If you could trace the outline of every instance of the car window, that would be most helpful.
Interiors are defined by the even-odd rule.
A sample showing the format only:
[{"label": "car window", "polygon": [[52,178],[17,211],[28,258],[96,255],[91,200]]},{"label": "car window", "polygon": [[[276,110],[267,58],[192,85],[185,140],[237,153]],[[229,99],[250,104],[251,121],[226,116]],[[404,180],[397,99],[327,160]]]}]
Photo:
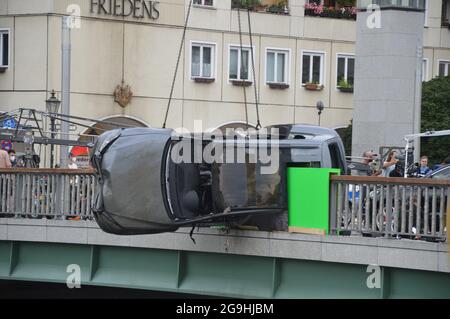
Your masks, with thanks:
[{"label": "car window", "polygon": [[321,168],[321,162],[319,161],[312,161],[310,162],[298,162],[292,163],[291,162],[290,167],[309,168]]},{"label": "car window", "polygon": [[332,168],[336,168],[341,169],[342,173],[343,172],[345,171],[345,167],[340,155],[340,152],[339,147],[337,143],[333,143],[329,145],[329,150],[331,158],[332,166]]},{"label": "car window", "polygon": [[442,180],[450,179],[450,166],[438,172],[432,176],[433,179]]}]

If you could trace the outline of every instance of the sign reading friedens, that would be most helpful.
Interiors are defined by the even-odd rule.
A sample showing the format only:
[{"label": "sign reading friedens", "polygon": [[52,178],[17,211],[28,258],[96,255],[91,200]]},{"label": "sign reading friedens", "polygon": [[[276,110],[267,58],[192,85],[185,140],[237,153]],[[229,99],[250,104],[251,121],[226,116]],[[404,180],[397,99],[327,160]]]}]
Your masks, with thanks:
[{"label": "sign reading friedens", "polygon": [[135,18],[146,18],[150,19],[155,20],[159,18],[160,13],[157,7],[160,3],[158,1],[140,0],[91,0],[90,7],[90,12],[93,13],[115,16],[119,16],[123,17],[132,16]]}]

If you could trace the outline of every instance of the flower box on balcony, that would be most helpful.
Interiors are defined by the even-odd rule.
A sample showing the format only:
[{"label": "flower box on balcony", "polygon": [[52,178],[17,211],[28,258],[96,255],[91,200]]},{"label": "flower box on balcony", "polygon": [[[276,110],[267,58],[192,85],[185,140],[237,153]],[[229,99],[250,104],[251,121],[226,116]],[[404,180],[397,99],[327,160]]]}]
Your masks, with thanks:
[{"label": "flower box on balcony", "polygon": [[231,83],[236,86],[240,86],[247,87],[252,85],[252,81],[246,80],[239,80],[234,79],[230,80]]},{"label": "flower box on balcony", "polygon": [[273,89],[286,89],[290,87],[289,84],[285,83],[280,83],[270,82],[266,84],[268,85],[268,86]]},{"label": "flower box on balcony", "polygon": [[277,5],[272,5],[267,8],[267,12],[277,14],[288,14],[289,12],[289,10],[285,7]]},{"label": "flower box on balcony", "polygon": [[306,83],[305,85],[304,83],[304,88],[307,90],[315,91],[319,91],[323,90],[324,86],[316,83]]},{"label": "flower box on balcony", "polygon": [[354,89],[352,80],[351,82],[347,82],[345,79],[341,79],[338,83],[337,87],[341,92],[346,93],[353,93]]},{"label": "flower box on balcony", "polygon": [[345,93],[353,93],[354,91],[353,87],[338,87],[339,91]]},{"label": "flower box on balcony", "polygon": [[258,5],[254,7],[254,11],[257,12],[265,12],[267,11],[267,7],[269,6],[266,5]]},{"label": "flower box on balcony", "polygon": [[267,7],[267,6],[262,4],[260,0],[232,0],[231,7],[233,9],[243,9],[252,11],[256,11],[261,10],[261,7]]},{"label": "flower box on balcony", "polygon": [[289,14],[288,1],[284,0],[249,0],[247,3],[247,0],[232,0],[231,9],[239,9],[248,10],[256,12],[261,12],[277,14],[282,14],[286,15]]},{"label": "flower box on balcony", "polygon": [[327,7],[323,5],[319,5],[314,3],[305,3],[305,16],[313,16],[333,18],[342,19],[347,19],[356,20],[357,9],[355,7],[351,7],[345,6],[347,7]]},{"label": "flower box on balcony", "polygon": [[193,80],[197,83],[211,83],[215,81],[215,79],[214,78],[198,77],[194,77]]}]

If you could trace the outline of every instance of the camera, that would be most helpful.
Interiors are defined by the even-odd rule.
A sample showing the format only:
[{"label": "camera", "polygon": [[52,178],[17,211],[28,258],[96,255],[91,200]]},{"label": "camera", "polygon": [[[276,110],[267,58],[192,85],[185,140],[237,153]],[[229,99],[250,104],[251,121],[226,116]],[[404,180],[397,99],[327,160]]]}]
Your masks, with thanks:
[{"label": "camera", "polygon": [[405,159],[406,159],[404,155],[400,155],[398,156],[397,157],[398,161],[396,165],[395,166],[394,170],[392,170],[389,176],[392,177],[403,177],[404,173],[405,165]]}]

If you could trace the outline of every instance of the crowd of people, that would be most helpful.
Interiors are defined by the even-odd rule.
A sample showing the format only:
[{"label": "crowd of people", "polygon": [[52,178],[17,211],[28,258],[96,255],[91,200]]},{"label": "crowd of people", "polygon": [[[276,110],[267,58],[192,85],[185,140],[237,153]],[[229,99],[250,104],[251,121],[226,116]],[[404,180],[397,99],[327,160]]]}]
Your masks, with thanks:
[{"label": "crowd of people", "polygon": [[[381,168],[376,166],[375,160],[378,155],[371,151],[365,151],[362,156],[363,156],[363,162],[367,167],[367,171],[362,171],[358,174],[360,175],[390,177],[404,177],[404,167],[398,165],[400,160],[397,157],[397,152],[393,151],[389,152],[388,156],[381,166]],[[450,165],[450,156],[442,160],[441,164],[437,164],[432,168],[429,167],[429,159],[427,156],[423,156],[420,158],[420,162],[417,166],[415,172],[418,177],[423,177],[436,170],[446,165]]]},{"label": "crowd of people", "polygon": [[[0,147],[0,169],[6,169],[32,167],[34,166],[25,165],[23,157],[17,156],[15,150],[11,148],[4,148]],[[81,185],[80,176],[74,175],[69,177],[69,194],[80,192],[75,197],[81,200],[85,200],[88,193],[87,184]],[[33,204],[42,206],[46,205],[45,196],[39,195],[39,189],[37,194],[33,192],[30,196],[34,196]],[[77,157],[71,154],[69,154],[68,169],[72,169],[74,170],[79,169],[79,165],[77,163]],[[6,192],[10,192],[9,184],[14,180],[10,177],[6,177],[6,183],[0,183],[0,194]],[[37,188],[44,186],[42,190],[46,188],[49,189],[46,185],[48,178],[40,176],[37,180]],[[81,220],[82,217],[76,212],[70,212],[71,216],[66,216],[66,219],[71,220]],[[71,203],[74,201],[74,197],[69,196],[69,206],[72,210],[79,206]],[[0,212],[4,212],[6,208],[1,206],[5,203],[0,203]],[[13,215],[5,213],[4,215],[0,214],[0,218]],[[60,168],[58,164],[54,168]],[[92,218],[89,216],[85,216],[85,218]],[[35,215],[28,215],[33,217]],[[89,195],[93,197],[93,194]]]},{"label": "crowd of people", "polygon": [[[10,149],[6,150],[7,149],[0,148],[0,169],[26,167],[24,160],[17,157],[14,149]],[[69,154],[69,158],[68,167],[70,169],[78,169],[77,160],[76,156],[70,155]],[[55,168],[59,168],[59,165],[56,165]]]}]

